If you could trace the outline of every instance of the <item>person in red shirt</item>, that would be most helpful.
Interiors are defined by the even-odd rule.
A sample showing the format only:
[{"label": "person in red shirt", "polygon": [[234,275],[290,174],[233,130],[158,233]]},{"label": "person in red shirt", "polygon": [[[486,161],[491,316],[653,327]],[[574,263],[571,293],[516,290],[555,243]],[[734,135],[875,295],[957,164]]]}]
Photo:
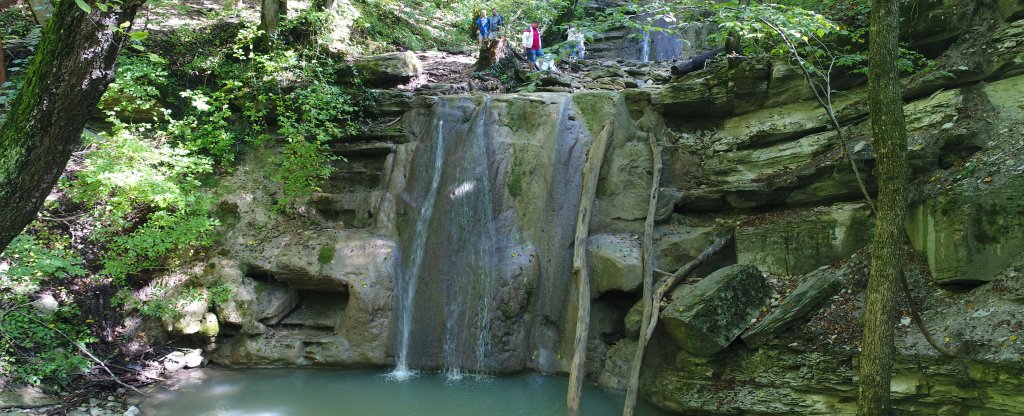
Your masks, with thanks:
[{"label": "person in red shirt", "polygon": [[542,51],[541,38],[539,28],[539,20],[534,20],[525,32],[531,32],[533,41],[531,46],[525,50],[526,52],[530,66],[533,71],[539,70],[537,63],[537,58],[545,56]]}]

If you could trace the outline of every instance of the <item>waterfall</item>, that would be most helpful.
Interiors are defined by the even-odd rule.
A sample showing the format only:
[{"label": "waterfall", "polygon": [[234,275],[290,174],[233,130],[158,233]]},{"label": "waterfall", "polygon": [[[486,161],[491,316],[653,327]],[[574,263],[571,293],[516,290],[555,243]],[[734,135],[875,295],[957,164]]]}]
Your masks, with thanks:
[{"label": "waterfall", "polygon": [[522,371],[530,367],[547,372],[558,371],[559,358],[566,350],[565,338],[574,233],[581,185],[579,172],[586,156],[587,130],[573,116],[571,96],[551,94],[532,100],[474,95],[437,97],[434,105],[421,107],[409,116],[418,135],[401,192],[395,195],[395,228],[399,242],[395,304],[397,318],[394,378],[406,378],[415,370],[438,371],[454,381],[469,375],[484,375]]},{"label": "waterfall", "polygon": [[485,97],[482,103],[476,105],[466,130],[451,150],[454,159],[446,183],[448,208],[446,212],[447,227],[442,232],[447,231],[448,251],[456,256],[446,265],[448,270],[444,294],[446,309],[445,317],[443,355],[443,371],[449,379],[458,380],[467,372],[484,375],[489,369],[488,357],[491,344],[491,324],[497,277],[496,227],[491,172],[492,165],[491,138],[486,125],[490,108],[490,97]]},{"label": "waterfall", "polygon": [[640,45],[640,61],[645,63],[649,62],[650,58],[651,35],[649,30],[644,29],[642,33],[642,37]]},{"label": "waterfall", "polygon": [[421,206],[416,221],[415,232],[411,246],[407,248],[410,253],[402,258],[407,259],[399,270],[399,275],[397,291],[400,297],[398,327],[399,338],[395,369],[389,374],[392,378],[400,380],[406,379],[416,374],[408,367],[408,355],[412,322],[413,305],[426,244],[427,229],[432,218],[437,196],[442,170],[442,163],[444,159],[444,144],[443,135],[444,121],[442,117],[438,115],[437,122],[437,137],[435,141],[433,171],[426,201]]}]

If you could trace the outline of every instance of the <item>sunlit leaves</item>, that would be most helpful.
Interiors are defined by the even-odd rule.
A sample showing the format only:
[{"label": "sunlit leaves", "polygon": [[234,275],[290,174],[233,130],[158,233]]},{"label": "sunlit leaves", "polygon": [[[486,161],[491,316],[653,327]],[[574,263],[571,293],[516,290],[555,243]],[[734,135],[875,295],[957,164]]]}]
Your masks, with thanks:
[{"label": "sunlit leaves", "polygon": [[86,1],[82,0],[74,0],[77,6],[86,13],[90,13],[92,12],[92,8]]}]

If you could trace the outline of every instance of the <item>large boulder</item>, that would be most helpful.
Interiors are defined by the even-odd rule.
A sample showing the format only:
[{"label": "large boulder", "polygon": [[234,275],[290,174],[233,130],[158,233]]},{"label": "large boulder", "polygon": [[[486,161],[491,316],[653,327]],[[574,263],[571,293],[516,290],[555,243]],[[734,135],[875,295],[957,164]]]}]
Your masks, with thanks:
[{"label": "large boulder", "polygon": [[711,356],[724,349],[745,330],[768,302],[771,290],[761,272],[754,266],[741,264],[731,266],[718,270],[694,285],[682,286],[673,291],[673,301],[661,312],[661,320],[666,331],[671,337],[678,347],[691,354],[704,357]]},{"label": "large boulder", "polygon": [[860,203],[842,203],[827,207],[819,207],[811,209],[801,209],[770,215],[760,220],[753,220],[750,224],[739,227],[736,232],[736,245],[737,261],[742,264],[751,264],[766,272],[782,275],[798,275],[806,273],[846,257],[865,246],[870,241],[873,224],[868,205]]},{"label": "large boulder", "polygon": [[587,258],[591,273],[591,279],[593,287],[592,294],[594,298],[611,291],[634,292],[643,283],[643,274],[641,260],[641,243],[638,236],[627,234],[600,234],[588,238]]},{"label": "large boulder", "polygon": [[623,390],[627,388],[632,364],[637,348],[637,341],[634,339],[627,338],[621,340],[614,345],[610,347],[604,357],[604,366],[602,370],[598,375],[597,380],[598,386],[606,390]]},{"label": "large boulder", "polygon": [[362,81],[364,84],[382,88],[394,87],[405,83],[421,73],[423,69],[421,61],[411,51],[389,53],[378,55],[355,57],[351,63],[352,73],[343,72],[343,76],[353,77]]},{"label": "large boulder", "polygon": [[779,307],[752,327],[741,337],[746,344],[752,347],[757,347],[776,336],[808,316],[818,308],[822,303],[840,291],[841,287],[841,279],[835,273],[823,270],[818,270],[807,275],[795,289],[779,302]]},{"label": "large boulder", "polygon": [[936,56],[947,48],[963,34],[970,26],[972,19],[964,18],[971,15],[978,2],[970,0],[916,0],[901,2],[900,17],[906,23],[901,25],[901,37],[909,40],[911,47],[929,56]]},{"label": "large boulder", "polygon": [[1015,174],[1002,183],[978,189],[957,189],[947,190],[911,208],[908,216],[907,230],[914,248],[924,253],[928,260],[932,275],[937,283],[981,283],[990,281],[1007,267],[1024,249],[1024,178]]}]

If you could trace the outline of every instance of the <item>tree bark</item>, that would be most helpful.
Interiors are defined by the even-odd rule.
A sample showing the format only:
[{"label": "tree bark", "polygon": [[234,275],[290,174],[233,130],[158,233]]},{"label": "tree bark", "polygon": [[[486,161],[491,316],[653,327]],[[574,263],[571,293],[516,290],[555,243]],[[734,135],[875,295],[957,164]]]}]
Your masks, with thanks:
[{"label": "tree bark", "polygon": [[[653,169],[648,211],[645,223],[642,246],[643,262],[643,280],[642,319],[645,327],[649,321],[654,309],[654,272],[655,264],[653,250],[653,232],[658,200],[662,165],[662,153],[656,137],[649,133],[649,144],[651,149]],[[631,369],[623,411],[623,416],[633,416],[638,396],[640,370],[644,355],[643,342],[642,338],[638,343]]]},{"label": "tree bark", "polygon": [[3,38],[4,37],[0,36],[0,85],[4,84],[6,81],[5,54],[3,44]]},{"label": "tree bark", "polygon": [[127,30],[118,29],[123,24],[130,23],[145,0],[125,0],[122,4],[105,12],[95,7],[88,15],[72,1],[62,1],[44,31],[20,92],[11,105],[6,121],[0,128],[0,202],[0,252],[31,221],[61,174],[73,151],[80,145],[83,128],[113,78],[117,57],[125,43]]},{"label": "tree bark", "polygon": [[261,17],[261,28],[269,37],[273,38],[277,34],[282,16],[286,16],[287,12],[287,0],[262,0]]},{"label": "tree bark", "polygon": [[872,0],[868,71],[869,120],[876,153],[876,162],[879,189],[877,201],[877,218],[871,251],[872,264],[864,316],[864,337],[861,348],[858,416],[879,416],[887,414],[890,406],[890,392],[891,372],[895,354],[894,333],[897,294],[901,269],[901,248],[906,205],[906,184],[908,180],[907,141],[904,115],[898,80],[898,5],[896,0]]},{"label": "tree bark", "polygon": [[577,286],[577,319],[574,343],[574,350],[567,396],[567,407],[574,411],[579,409],[583,379],[585,375],[585,359],[590,320],[590,292],[588,268],[586,258],[586,248],[592,211],[601,169],[606,151],[613,132],[613,125],[610,120],[604,126],[603,130],[592,145],[583,169],[581,201],[578,213],[574,246],[573,269]]}]

